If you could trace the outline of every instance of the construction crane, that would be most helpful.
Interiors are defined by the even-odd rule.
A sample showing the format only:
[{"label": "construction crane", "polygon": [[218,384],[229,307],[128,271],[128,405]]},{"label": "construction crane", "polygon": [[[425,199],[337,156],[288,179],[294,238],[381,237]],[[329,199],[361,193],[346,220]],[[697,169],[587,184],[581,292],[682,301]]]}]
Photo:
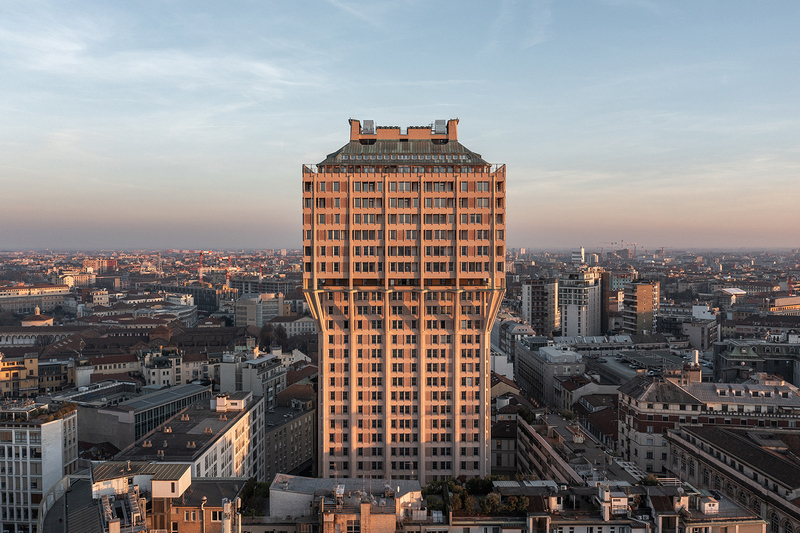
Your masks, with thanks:
[{"label": "construction crane", "polygon": [[[619,243],[615,242],[603,241],[605,242],[601,242],[598,244],[605,245],[613,245],[615,246]],[[604,258],[604,248],[605,247],[601,246],[601,260],[605,259]]]}]

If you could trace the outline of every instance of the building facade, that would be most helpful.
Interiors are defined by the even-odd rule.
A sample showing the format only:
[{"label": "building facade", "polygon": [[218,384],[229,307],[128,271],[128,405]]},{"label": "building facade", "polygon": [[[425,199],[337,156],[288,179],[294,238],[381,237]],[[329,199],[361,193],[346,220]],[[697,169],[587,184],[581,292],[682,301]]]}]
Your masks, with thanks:
[{"label": "building facade", "polygon": [[0,529],[5,533],[30,533],[36,530],[39,506],[45,493],[63,477],[76,471],[78,455],[77,416],[75,406],[71,404],[51,405],[21,399],[3,403],[0,407]]},{"label": "building facade", "polygon": [[627,284],[624,289],[623,314],[623,329],[624,333],[643,335],[656,333],[660,299],[660,284],[657,280],[652,282],[634,282]]},{"label": "building facade", "polygon": [[264,441],[264,420],[265,408],[263,399],[246,392],[217,394],[209,400],[199,402],[183,410],[116,456],[116,460],[181,462],[191,464],[192,477],[235,477],[254,478],[261,483],[265,480]]},{"label": "building facade", "polygon": [[523,317],[535,331],[537,335],[549,336],[561,327],[560,312],[558,296],[558,280],[554,278],[548,279],[531,279],[522,284],[522,309]]},{"label": "building facade", "polygon": [[562,336],[594,336],[604,333],[601,323],[601,269],[593,267],[577,267],[560,274],[558,285],[558,300],[560,308],[560,315]]},{"label": "building facade", "polygon": [[320,397],[320,475],[324,477],[414,477],[424,481],[433,479],[489,474],[489,372],[490,332],[505,290],[505,165],[493,166],[457,141],[457,120],[437,121],[433,127],[376,128],[372,121],[351,120],[350,141],[317,165],[303,167],[304,293],[319,331]]},{"label": "building facade", "polygon": [[757,374],[744,383],[718,383],[702,382],[699,367],[693,365],[660,381],[638,376],[619,388],[619,426],[618,445],[620,454],[624,460],[634,463],[646,472],[667,472],[668,461],[667,431],[679,429],[687,424],[734,426],[756,430],[760,428],[795,428],[800,417],[800,397],[798,389],[777,376]]},{"label": "building facade", "polygon": [[562,401],[561,396],[560,379],[583,373],[585,369],[585,364],[582,355],[564,346],[535,346],[524,339],[516,343],[516,372],[515,379],[526,393],[533,397],[541,405],[560,410]]},{"label": "building facade", "polygon": [[718,426],[688,426],[668,431],[670,461],[667,469],[673,476],[685,480],[696,487],[716,490],[767,521],[769,533],[791,533],[800,530],[800,462],[797,458],[800,430],[753,429]]}]

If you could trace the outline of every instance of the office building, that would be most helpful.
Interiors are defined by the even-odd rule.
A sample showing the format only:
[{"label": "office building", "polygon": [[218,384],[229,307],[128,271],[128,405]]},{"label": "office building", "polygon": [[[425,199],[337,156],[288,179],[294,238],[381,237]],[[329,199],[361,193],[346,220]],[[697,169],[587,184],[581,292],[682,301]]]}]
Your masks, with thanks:
[{"label": "office building", "polygon": [[[98,390],[79,391],[79,396],[71,400],[78,404],[81,417],[80,440],[93,443],[109,442],[118,448],[123,449],[137,441],[181,410],[199,401],[207,399],[211,396],[211,385],[184,384],[171,387],[146,395],[135,397],[127,389],[116,394],[122,394],[130,398],[120,402],[108,401],[104,393]],[[104,394],[102,398],[98,398],[99,394]]]},{"label": "office building", "polygon": [[593,336],[602,334],[601,319],[601,269],[594,267],[574,267],[560,275],[558,285],[560,313],[562,336]]},{"label": "office building", "polygon": [[51,404],[22,399],[4,401],[0,406],[0,530],[6,533],[30,533],[37,530],[39,507],[45,493],[64,476],[75,473],[77,464],[77,414],[74,404]]},{"label": "office building", "polygon": [[522,313],[525,320],[539,336],[550,336],[561,327],[560,310],[558,296],[558,278],[541,278],[525,281],[522,285]]},{"label": "office building", "polygon": [[118,454],[115,459],[135,461],[160,461],[190,463],[192,477],[252,477],[261,483],[265,480],[264,457],[264,401],[262,397],[256,397],[250,392],[217,394],[209,400],[201,401],[183,410]]},{"label": "office building", "polygon": [[350,120],[350,141],[318,164],[303,168],[304,293],[319,330],[320,400],[320,476],[327,477],[419,478],[422,482],[461,476],[482,476],[489,473],[489,373],[490,331],[503,297],[505,280],[505,165],[494,166],[457,141],[457,120],[438,121],[431,127],[376,127],[372,121]]}]

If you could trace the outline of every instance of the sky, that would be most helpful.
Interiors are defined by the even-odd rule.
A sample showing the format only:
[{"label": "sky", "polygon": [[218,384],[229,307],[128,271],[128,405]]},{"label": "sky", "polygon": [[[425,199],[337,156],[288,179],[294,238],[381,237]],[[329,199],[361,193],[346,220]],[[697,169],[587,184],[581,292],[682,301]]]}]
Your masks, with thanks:
[{"label": "sky", "polygon": [[490,162],[507,164],[507,244],[511,247],[596,249],[608,242],[637,242],[640,249],[671,247],[800,247],[800,2],[600,0],[472,2],[468,1],[102,2],[0,0],[0,249],[257,249],[301,246],[301,165],[315,163],[348,142],[350,118],[403,127],[429,124],[438,119],[459,118],[459,141]]}]

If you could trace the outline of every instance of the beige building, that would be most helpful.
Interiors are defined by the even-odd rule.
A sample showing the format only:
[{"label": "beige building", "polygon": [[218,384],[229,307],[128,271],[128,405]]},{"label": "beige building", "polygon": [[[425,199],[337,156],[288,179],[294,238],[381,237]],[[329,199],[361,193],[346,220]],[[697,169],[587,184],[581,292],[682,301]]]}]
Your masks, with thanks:
[{"label": "beige building", "polygon": [[[357,532],[384,533],[395,533],[414,523],[414,527],[408,531],[428,531],[423,528],[428,519],[418,482],[392,479],[390,484],[382,479],[363,479],[341,478],[334,480],[278,474],[270,487],[269,514],[259,527],[248,527],[246,519],[241,530],[247,533],[260,533],[265,529],[287,530],[296,524],[300,527],[295,531],[303,531],[303,523],[310,527],[305,531],[317,531],[321,533],[353,533]],[[267,528],[267,524],[276,524]]]},{"label": "beige building", "polygon": [[0,353],[0,394],[7,398],[34,397],[38,395],[39,388],[38,379],[38,352],[34,350],[19,357],[7,357]]},{"label": "beige building", "polygon": [[0,287],[0,310],[21,314],[32,314],[37,306],[43,312],[51,312],[55,307],[64,305],[64,297],[69,294],[69,286],[65,285],[20,285]]},{"label": "beige building", "polygon": [[406,133],[395,127],[375,127],[373,121],[350,120],[350,141],[316,165],[303,167],[303,211],[304,293],[319,328],[320,401],[320,476],[329,477],[417,478],[424,481],[462,476],[483,476],[489,473],[489,372],[490,332],[505,290],[505,165],[492,165],[457,141],[457,120],[438,121],[431,127],[409,127]]}]

